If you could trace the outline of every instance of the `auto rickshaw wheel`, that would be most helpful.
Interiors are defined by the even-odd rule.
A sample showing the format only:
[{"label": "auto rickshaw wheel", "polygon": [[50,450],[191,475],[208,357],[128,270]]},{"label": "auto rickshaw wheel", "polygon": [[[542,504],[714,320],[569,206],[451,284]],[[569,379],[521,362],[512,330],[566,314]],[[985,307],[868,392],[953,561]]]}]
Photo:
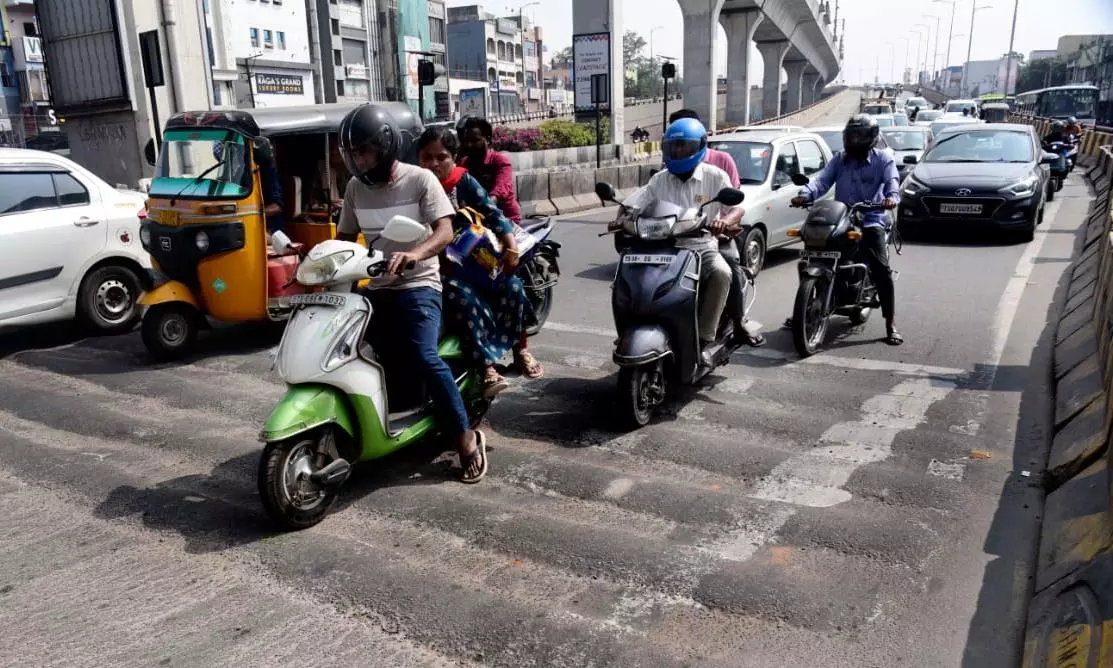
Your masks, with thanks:
[{"label": "auto rickshaw wheel", "polygon": [[141,333],[144,344],[155,359],[159,361],[172,361],[181,359],[191,352],[199,329],[200,315],[191,305],[181,302],[170,302],[150,306],[142,320]]}]

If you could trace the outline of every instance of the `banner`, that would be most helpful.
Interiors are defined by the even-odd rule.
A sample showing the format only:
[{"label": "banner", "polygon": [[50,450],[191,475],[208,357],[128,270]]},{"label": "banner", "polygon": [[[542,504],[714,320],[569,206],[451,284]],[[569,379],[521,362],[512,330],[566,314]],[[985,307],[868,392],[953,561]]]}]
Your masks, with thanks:
[{"label": "banner", "polygon": [[304,94],[303,76],[294,75],[255,73],[256,91],[260,94],[299,95]]},{"label": "banner", "polygon": [[[610,57],[611,41],[610,33],[588,33],[573,35],[573,67],[574,101],[576,110],[590,110],[595,108],[591,102],[591,75],[602,74],[608,75],[608,83],[610,79],[611,61]],[[602,109],[608,109],[609,105],[603,104]]]}]

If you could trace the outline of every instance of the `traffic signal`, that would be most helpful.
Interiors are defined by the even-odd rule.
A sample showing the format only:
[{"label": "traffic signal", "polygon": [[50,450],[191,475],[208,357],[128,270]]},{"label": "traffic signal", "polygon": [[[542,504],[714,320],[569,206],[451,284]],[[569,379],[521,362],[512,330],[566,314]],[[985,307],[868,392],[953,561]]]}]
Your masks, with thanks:
[{"label": "traffic signal", "polygon": [[662,78],[667,79],[671,79],[676,77],[676,68],[674,63],[667,62],[662,65],[661,74]]},{"label": "traffic signal", "polygon": [[436,79],[445,74],[445,68],[431,60],[422,60],[418,62],[418,74],[419,84],[423,86],[433,85]]}]

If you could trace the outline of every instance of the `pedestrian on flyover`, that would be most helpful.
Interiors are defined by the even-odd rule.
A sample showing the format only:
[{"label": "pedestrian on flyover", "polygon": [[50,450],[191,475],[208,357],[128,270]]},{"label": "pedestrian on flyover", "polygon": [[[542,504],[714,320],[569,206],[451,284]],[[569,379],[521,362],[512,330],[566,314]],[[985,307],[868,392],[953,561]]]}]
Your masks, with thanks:
[{"label": "pedestrian on flyover", "polygon": [[544,374],[541,365],[530,357],[533,366],[522,363],[523,356],[528,355],[526,332],[537,320],[521,280],[514,275],[519,259],[514,226],[499,210],[486,191],[468,171],[456,164],[455,157],[459,147],[457,137],[451,129],[443,127],[429,127],[418,140],[419,163],[437,177],[457,210],[468,209],[465,214],[458,213],[453,222],[454,232],[458,235],[474,222],[492,231],[503,243],[502,270],[507,279],[496,286],[473,285],[459,277],[451,275],[451,263],[441,261],[442,273],[448,274],[444,282],[443,304],[449,326],[461,336],[475,361],[481,365],[485,396],[492,398],[510,386],[494,366],[511,348],[524,376],[535,379]]}]

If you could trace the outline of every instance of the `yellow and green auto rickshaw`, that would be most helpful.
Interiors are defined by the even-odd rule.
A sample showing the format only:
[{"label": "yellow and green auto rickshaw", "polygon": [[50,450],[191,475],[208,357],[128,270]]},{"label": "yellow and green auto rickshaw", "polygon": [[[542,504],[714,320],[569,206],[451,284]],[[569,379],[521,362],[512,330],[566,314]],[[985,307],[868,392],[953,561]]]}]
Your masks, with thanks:
[{"label": "yellow and green auto rickshaw", "polygon": [[987,123],[1008,123],[1011,113],[1009,105],[1003,102],[987,102],[980,105],[980,119]]},{"label": "yellow and green auto rickshaw", "polygon": [[[359,104],[329,104],[310,106],[244,110],[183,112],[168,119],[156,158],[153,142],[147,149],[147,159],[156,169],[148,191],[147,218],[140,230],[141,242],[152,258],[152,288],[138,300],[146,308],[141,327],[143,342],[157,360],[179,359],[192,351],[198,332],[213,320],[225,322],[284,321],[290,314],[289,296],[304,290],[293,281],[299,259],[298,251],[334,237],[339,210],[337,196],[346,178],[336,145],[336,133],[343,117]],[[382,103],[412,140],[402,158],[416,163],[416,138],[422,129],[419,119],[405,103]],[[296,244],[293,250],[278,254],[268,245],[267,214],[285,219],[285,234]],[[278,207],[273,201],[276,181],[282,191]]]}]

